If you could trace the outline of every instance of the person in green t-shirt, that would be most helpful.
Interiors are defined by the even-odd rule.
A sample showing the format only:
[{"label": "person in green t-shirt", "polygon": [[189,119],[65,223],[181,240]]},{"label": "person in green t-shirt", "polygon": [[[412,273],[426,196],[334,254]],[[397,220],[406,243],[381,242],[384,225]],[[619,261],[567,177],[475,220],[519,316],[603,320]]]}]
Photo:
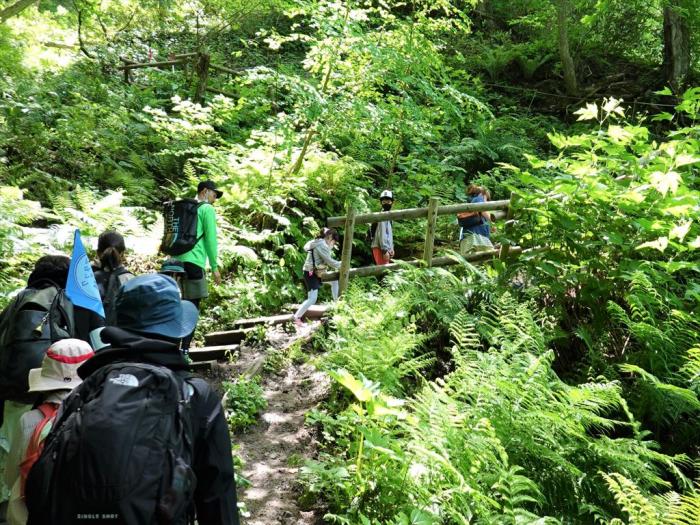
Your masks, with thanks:
[{"label": "person in green t-shirt", "polygon": [[[223,195],[223,191],[217,189],[216,184],[210,180],[199,182],[197,189],[197,200],[202,203],[198,208],[197,235],[199,240],[190,251],[174,257],[182,262],[186,274],[182,282],[182,298],[191,302],[199,309],[201,299],[208,297],[208,285],[206,275],[206,264],[208,259],[214,281],[217,285],[222,283],[217,261],[218,251],[216,214],[213,203]],[[183,340],[182,347],[183,351],[188,351],[194,332]]]}]

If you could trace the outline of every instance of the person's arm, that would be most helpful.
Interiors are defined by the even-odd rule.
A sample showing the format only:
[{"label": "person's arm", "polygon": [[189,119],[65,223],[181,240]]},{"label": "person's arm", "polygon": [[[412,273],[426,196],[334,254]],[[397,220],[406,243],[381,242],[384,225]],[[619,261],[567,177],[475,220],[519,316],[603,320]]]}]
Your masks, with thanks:
[{"label": "person's arm", "polygon": [[239,525],[233,462],[229,432],[221,402],[211,388],[202,379],[194,379],[190,382],[196,387],[192,403],[193,415],[195,419],[195,448],[193,466],[197,481],[194,497],[195,506],[198,523],[210,525]]},{"label": "person's arm", "polygon": [[319,256],[324,264],[335,269],[339,269],[341,264],[340,261],[334,260],[332,256],[330,248],[327,244],[324,243],[316,248],[315,254]]},{"label": "person's arm", "polygon": [[216,272],[218,265],[217,259],[218,255],[217,224],[216,217],[216,213],[212,205],[205,205],[202,216],[203,220],[203,240],[206,253],[212,272]]},{"label": "person's arm", "polygon": [[391,228],[390,222],[387,226],[387,221],[383,221],[378,224],[377,233],[379,246],[383,253],[385,253],[393,251],[393,245],[392,240],[390,235],[387,235],[387,227]]}]

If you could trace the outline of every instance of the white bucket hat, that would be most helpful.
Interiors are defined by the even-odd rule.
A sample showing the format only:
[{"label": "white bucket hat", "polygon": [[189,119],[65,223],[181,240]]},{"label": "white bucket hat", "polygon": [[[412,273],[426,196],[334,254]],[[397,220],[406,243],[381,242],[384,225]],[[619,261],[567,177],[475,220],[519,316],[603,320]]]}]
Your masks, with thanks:
[{"label": "white bucket hat", "polygon": [[71,390],[82,382],[77,373],[80,365],[95,354],[87,342],[76,339],[65,339],[56,342],[51,345],[43,359],[41,368],[31,369],[29,373],[29,392],[40,392],[58,390]]}]

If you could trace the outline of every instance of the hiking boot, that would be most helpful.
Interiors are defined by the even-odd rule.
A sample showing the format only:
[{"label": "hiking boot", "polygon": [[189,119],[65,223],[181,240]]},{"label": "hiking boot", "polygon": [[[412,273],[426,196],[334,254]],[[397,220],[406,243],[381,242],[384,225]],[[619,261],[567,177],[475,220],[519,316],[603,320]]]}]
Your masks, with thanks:
[{"label": "hiking boot", "polygon": [[303,322],[300,318],[295,318],[293,322],[294,322],[295,326],[300,328],[303,327],[304,323]]}]

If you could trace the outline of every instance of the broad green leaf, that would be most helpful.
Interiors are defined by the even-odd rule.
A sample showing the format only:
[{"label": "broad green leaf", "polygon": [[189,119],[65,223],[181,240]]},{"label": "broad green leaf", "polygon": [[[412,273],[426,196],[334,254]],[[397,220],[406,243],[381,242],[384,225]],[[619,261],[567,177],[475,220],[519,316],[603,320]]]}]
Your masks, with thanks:
[{"label": "broad green leaf", "polygon": [[346,388],[361,402],[369,402],[373,397],[373,392],[369,389],[367,384],[364,384],[353,376],[346,370],[342,369],[334,372],[330,372],[330,375],[339,383]]},{"label": "broad green leaf", "polygon": [[700,158],[690,155],[686,154],[680,154],[675,158],[674,163],[675,167],[679,167],[699,162],[700,162]]},{"label": "broad green leaf", "polygon": [[591,120],[598,120],[598,106],[594,103],[587,103],[585,107],[578,110],[573,113],[578,115],[578,121]]},{"label": "broad green leaf", "polygon": [[637,251],[646,248],[655,249],[663,253],[667,247],[669,243],[669,239],[666,237],[660,237],[658,239],[644,243],[636,247]]},{"label": "broad green leaf", "polygon": [[670,232],[669,237],[672,239],[679,239],[677,240],[682,241],[688,233],[690,228],[692,224],[692,221],[685,221],[675,226]]},{"label": "broad green leaf", "polygon": [[660,171],[656,171],[651,174],[651,182],[657,190],[663,195],[665,195],[670,192],[672,194],[676,193],[679,185],[682,181],[680,174],[675,171],[671,170],[665,173]]}]

